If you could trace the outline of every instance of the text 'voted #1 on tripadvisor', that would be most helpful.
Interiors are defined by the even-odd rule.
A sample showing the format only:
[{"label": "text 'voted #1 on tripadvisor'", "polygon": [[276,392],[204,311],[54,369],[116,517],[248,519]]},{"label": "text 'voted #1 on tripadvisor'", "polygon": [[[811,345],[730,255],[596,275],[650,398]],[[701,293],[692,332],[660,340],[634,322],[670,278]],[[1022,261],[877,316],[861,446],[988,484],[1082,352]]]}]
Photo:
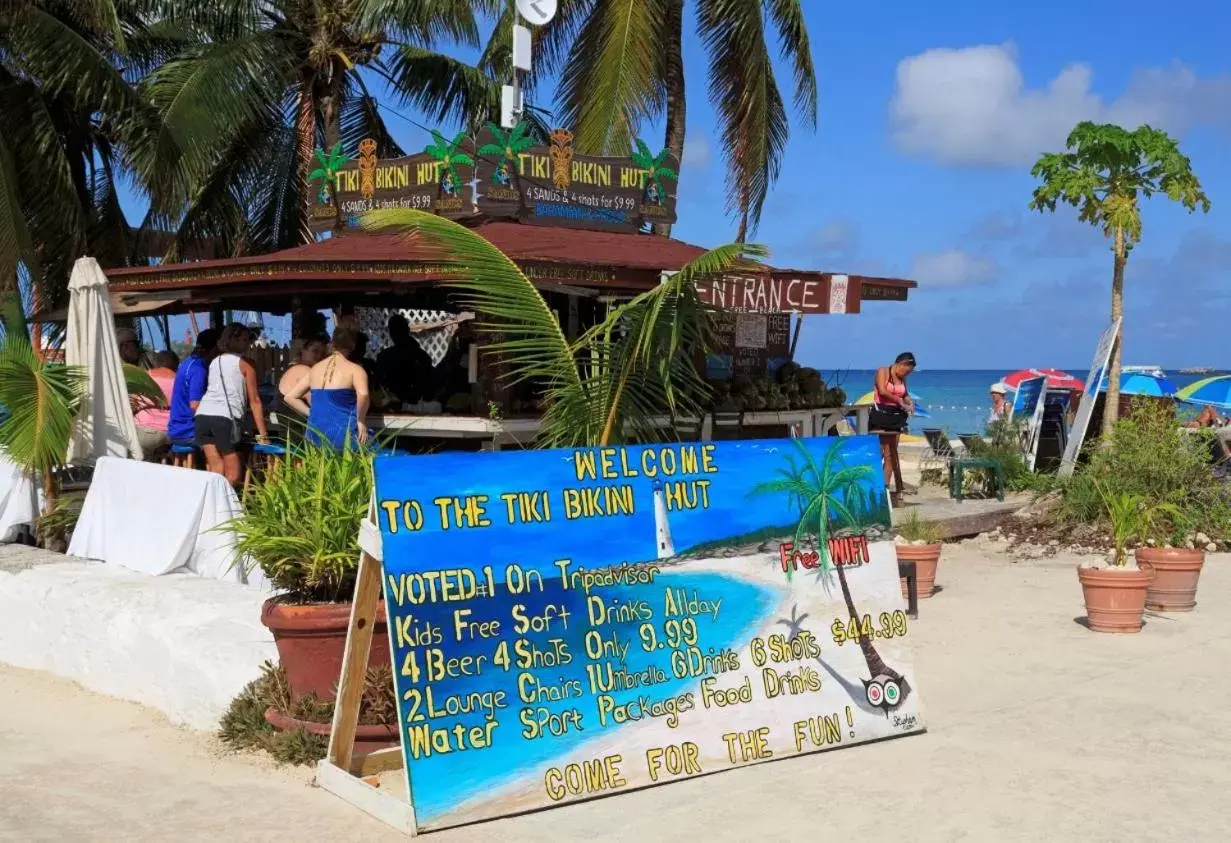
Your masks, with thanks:
[{"label": "text 'voted #1 on tripadvisor'", "polygon": [[419,828],[438,828],[604,795],[767,760],[921,731],[923,724],[876,437],[824,438],[377,458],[377,500],[384,555],[384,588],[409,789]]}]

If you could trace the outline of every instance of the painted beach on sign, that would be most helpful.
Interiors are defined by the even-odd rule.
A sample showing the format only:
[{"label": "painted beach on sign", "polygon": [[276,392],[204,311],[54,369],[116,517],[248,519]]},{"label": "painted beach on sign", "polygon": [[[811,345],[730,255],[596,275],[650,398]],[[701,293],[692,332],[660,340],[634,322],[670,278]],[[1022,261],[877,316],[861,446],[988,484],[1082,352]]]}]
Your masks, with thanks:
[{"label": "painted beach on sign", "polygon": [[849,437],[378,458],[376,465],[378,510],[384,554],[384,585],[410,794],[420,829],[439,828],[628,790],[748,764],[923,730],[922,716],[875,438]]}]

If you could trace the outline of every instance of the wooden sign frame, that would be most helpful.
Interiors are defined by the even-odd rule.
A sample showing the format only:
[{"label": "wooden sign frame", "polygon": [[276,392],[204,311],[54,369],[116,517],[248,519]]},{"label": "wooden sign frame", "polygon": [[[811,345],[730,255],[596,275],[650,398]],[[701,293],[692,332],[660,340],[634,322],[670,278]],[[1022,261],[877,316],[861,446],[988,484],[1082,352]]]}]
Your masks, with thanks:
[{"label": "wooden sign frame", "polygon": [[371,784],[365,778],[384,772],[407,768],[402,741],[396,746],[354,757],[354,743],[358,725],[360,703],[364,690],[373,631],[382,591],[383,556],[380,531],[375,521],[375,493],[367,517],[361,522],[358,541],[360,549],[356,583],[327,755],[317,765],[317,783],[320,787],[411,837],[417,833],[414,808],[411,803]]}]

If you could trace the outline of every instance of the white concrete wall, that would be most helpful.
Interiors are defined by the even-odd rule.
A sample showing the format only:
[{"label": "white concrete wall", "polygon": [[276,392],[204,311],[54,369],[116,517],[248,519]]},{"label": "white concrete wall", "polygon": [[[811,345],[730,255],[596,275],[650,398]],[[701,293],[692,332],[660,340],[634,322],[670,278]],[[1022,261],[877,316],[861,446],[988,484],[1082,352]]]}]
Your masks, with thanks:
[{"label": "white concrete wall", "polygon": [[165,713],[173,723],[213,731],[233,697],[258,674],[264,660],[277,661],[272,637],[259,620],[264,594],[255,589],[189,575],[147,576],[96,562],[59,562],[11,572],[0,568],[0,661],[23,667],[48,671],[77,681],[91,690],[148,705]]}]

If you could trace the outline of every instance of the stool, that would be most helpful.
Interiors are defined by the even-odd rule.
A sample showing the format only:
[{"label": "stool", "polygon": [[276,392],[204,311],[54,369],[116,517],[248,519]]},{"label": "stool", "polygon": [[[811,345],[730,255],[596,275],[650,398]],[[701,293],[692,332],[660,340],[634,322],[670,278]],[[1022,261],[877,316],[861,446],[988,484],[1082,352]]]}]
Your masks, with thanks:
[{"label": "stool", "polygon": [[258,460],[260,461],[262,474],[267,474],[271,469],[276,470],[286,455],[286,448],[283,444],[273,443],[255,443],[253,447],[245,470],[241,496],[246,496],[248,490],[251,485]]},{"label": "stool", "polygon": [[998,501],[1004,502],[1005,480],[1002,466],[998,461],[980,458],[956,458],[951,461],[949,467],[949,495],[959,503],[963,501],[963,487],[964,471],[969,470],[986,470],[991,472],[995,486]]},{"label": "stool", "polygon": [[902,496],[905,490],[903,481],[898,448],[900,433],[896,432],[878,432],[877,433],[883,450],[887,446],[889,450],[894,484],[894,488],[890,490],[891,499],[894,506],[903,506]]},{"label": "stool", "polygon": [[162,464],[192,469],[195,469],[196,455],[197,451],[194,445],[184,444],[172,444],[167,454],[163,457]]}]

